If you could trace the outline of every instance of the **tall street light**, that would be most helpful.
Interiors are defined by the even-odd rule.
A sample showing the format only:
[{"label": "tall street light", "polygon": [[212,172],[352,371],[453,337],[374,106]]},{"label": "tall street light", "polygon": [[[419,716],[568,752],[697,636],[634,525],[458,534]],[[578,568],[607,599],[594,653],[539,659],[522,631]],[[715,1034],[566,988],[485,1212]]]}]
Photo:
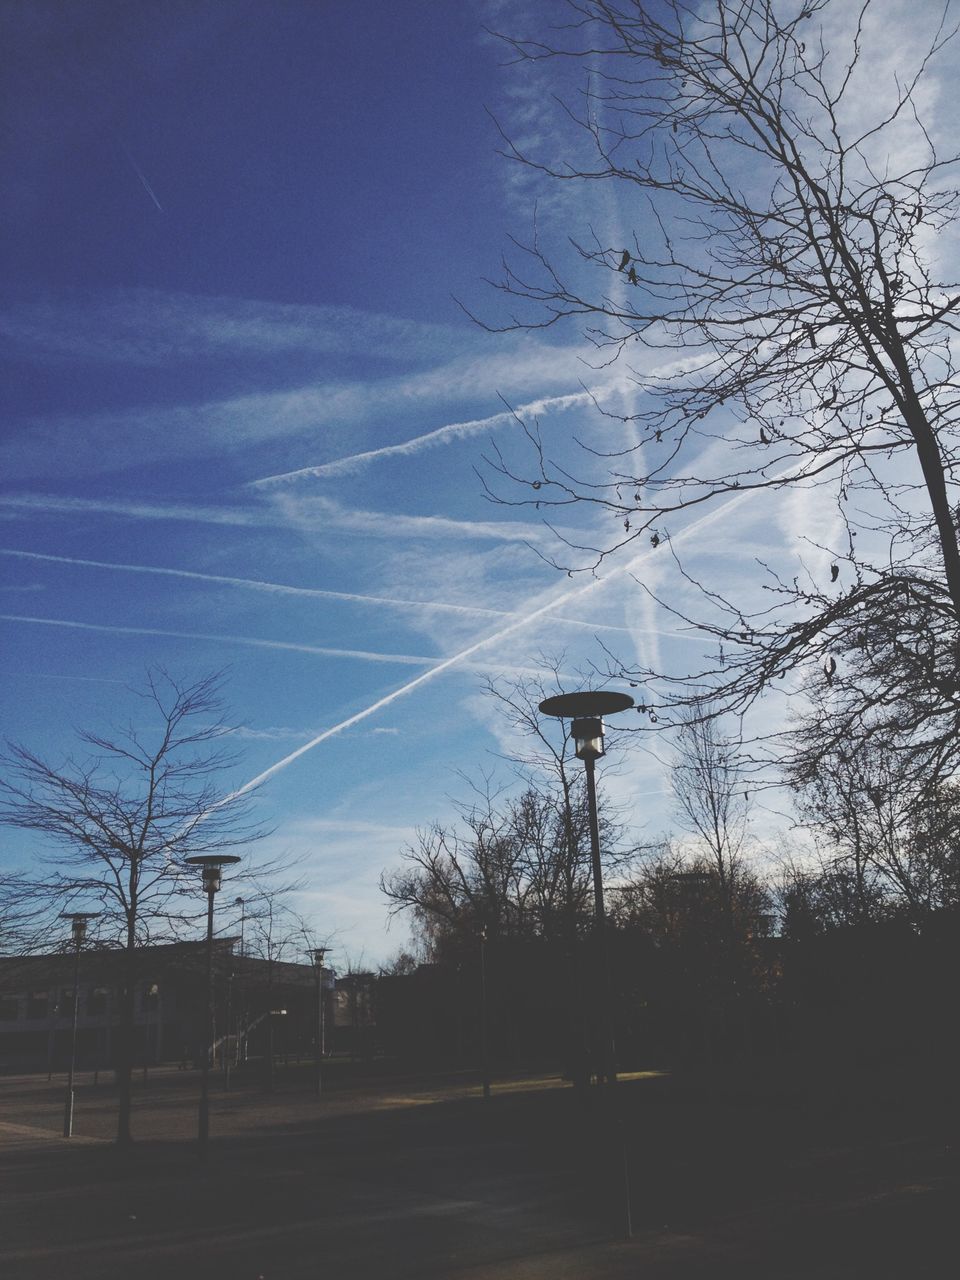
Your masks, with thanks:
[{"label": "tall street light", "polygon": [[583,760],[586,774],[595,906],[595,938],[600,970],[601,1000],[603,1023],[602,1072],[606,1085],[608,1122],[612,1142],[620,1147],[625,1235],[632,1238],[632,1214],[628,1155],[625,1135],[614,1111],[614,1091],[612,1087],[616,1082],[616,1058],[611,975],[606,930],[595,776],[595,761],[604,754],[602,717],[631,708],[635,704],[632,696],[612,691],[585,691],[547,698],[538,705],[542,714],[571,720],[570,735],[574,742],[577,757]]},{"label": "tall street light", "polygon": [[324,1052],[325,1026],[323,991],[323,964],[328,948],[324,947],[315,948],[313,953],[316,975],[317,1007],[316,1050],[316,1071],[315,1086],[317,1097],[322,1094],[322,1060]]},{"label": "tall street light", "polygon": [[215,1031],[213,968],[213,927],[214,897],[221,887],[222,867],[240,862],[239,856],[216,854],[189,856],[187,864],[201,867],[203,891],[207,894],[206,970],[207,1004],[207,1034],[201,1058],[201,1091],[199,1107],[198,1139],[201,1158],[206,1157],[209,1135],[209,1067]]},{"label": "tall street light", "polygon": [[74,950],[74,979],[73,983],[71,1048],[69,1069],[65,1100],[64,1125],[63,1133],[66,1138],[72,1137],[73,1129],[74,1095],[74,1084],[79,1003],[79,965],[80,953],[86,934],[88,922],[99,914],[94,912],[63,912],[60,917],[70,920]]},{"label": "tall street light", "polygon": [[563,719],[571,719],[570,735],[574,742],[577,757],[584,762],[586,776],[595,910],[594,925],[600,972],[603,1016],[602,1075],[609,1084],[616,1081],[614,1027],[610,971],[606,931],[606,920],[600,856],[600,844],[594,761],[604,754],[603,733],[603,716],[626,710],[634,705],[634,699],[628,695],[611,691],[587,691],[554,696],[539,703],[541,713]]}]

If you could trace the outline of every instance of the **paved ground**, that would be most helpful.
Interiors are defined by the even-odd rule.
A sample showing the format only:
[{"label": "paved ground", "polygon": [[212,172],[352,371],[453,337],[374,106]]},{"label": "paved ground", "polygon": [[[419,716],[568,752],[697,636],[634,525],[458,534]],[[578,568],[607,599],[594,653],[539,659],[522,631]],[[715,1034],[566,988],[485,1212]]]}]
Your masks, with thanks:
[{"label": "paved ground", "polygon": [[[168,1069],[137,1082],[134,1149],[123,1155],[112,1143],[116,1099],[111,1087],[80,1078],[74,1139],[61,1138],[63,1081],[36,1077],[0,1078],[0,1275],[4,1280],[125,1279],[286,1280],[333,1275],[340,1280],[455,1280],[534,1280],[751,1276],[788,1280],[950,1275],[958,1179],[937,1124],[903,1111],[876,1123],[875,1107],[835,1114],[748,1092],[715,1094],[665,1078],[635,1078],[618,1085],[613,1129],[596,1090],[585,1104],[555,1077],[501,1083],[486,1104],[468,1076],[429,1080],[335,1076],[322,1099],[311,1093],[309,1068],[278,1072],[277,1092],[265,1097],[252,1081],[239,1079],[230,1095],[214,1089],[209,1159],[198,1162],[195,1143],[197,1075]],[[630,1174],[634,1237],[624,1240],[623,1153]]]}]

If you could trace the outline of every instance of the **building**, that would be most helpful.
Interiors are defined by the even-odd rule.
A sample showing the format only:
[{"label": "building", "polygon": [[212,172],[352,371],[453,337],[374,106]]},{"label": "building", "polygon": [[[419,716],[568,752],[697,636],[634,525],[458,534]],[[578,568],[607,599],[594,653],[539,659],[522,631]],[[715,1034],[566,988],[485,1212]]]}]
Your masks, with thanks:
[{"label": "building", "polygon": [[[314,965],[269,961],[237,954],[237,938],[214,941],[215,1051],[238,1062],[266,1052],[271,1038],[275,1052],[307,1057],[315,1052],[319,1009],[316,970]],[[198,1061],[208,1044],[205,942],[185,942],[138,949],[134,1001],[133,1064]],[[63,1071],[69,1064],[72,1033],[75,954],[70,951],[35,956],[0,957],[0,1071]],[[78,973],[77,1066],[79,1070],[107,1069],[114,1064],[119,1023],[124,956],[120,950],[92,948],[81,952]],[[335,988],[332,970],[323,970],[323,999],[326,1028],[334,1029]]]}]

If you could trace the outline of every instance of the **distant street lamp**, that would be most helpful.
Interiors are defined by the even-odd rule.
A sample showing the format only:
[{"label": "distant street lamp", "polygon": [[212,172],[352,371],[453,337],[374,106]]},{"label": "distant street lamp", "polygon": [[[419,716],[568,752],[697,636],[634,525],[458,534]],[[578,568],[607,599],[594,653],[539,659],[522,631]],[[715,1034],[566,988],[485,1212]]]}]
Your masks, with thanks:
[{"label": "distant street lamp", "polygon": [[317,1008],[316,1047],[316,1074],[315,1085],[317,1097],[322,1094],[322,1062],[325,1046],[325,1024],[323,990],[323,964],[328,948],[320,947],[313,950],[313,955],[316,974]]},{"label": "distant street lamp", "polygon": [[604,754],[603,735],[603,716],[626,710],[634,705],[634,699],[628,695],[610,691],[589,691],[554,696],[539,703],[541,713],[563,719],[571,718],[570,735],[574,741],[576,754],[584,763],[586,775],[595,908],[594,915],[595,934],[601,974],[603,1021],[602,1072],[604,1080],[611,1083],[616,1081],[616,1062],[610,967],[607,947],[606,920],[600,856],[600,845],[595,776],[595,760]]},{"label": "distant street lamp", "polygon": [[207,1020],[206,1039],[201,1058],[201,1091],[199,1107],[198,1139],[201,1157],[206,1158],[209,1135],[209,1070],[215,1032],[213,965],[213,927],[214,897],[221,887],[222,867],[240,862],[239,856],[216,854],[189,856],[187,864],[201,867],[203,891],[207,894],[206,970],[207,1004]]},{"label": "distant street lamp", "polygon": [[63,1135],[67,1138],[72,1137],[73,1129],[74,1094],[74,1077],[75,1073],[79,1002],[79,959],[89,920],[95,918],[100,913],[90,912],[63,912],[60,917],[71,921],[72,940],[75,952],[74,967],[72,1022],[70,1064],[65,1099],[64,1126]]}]

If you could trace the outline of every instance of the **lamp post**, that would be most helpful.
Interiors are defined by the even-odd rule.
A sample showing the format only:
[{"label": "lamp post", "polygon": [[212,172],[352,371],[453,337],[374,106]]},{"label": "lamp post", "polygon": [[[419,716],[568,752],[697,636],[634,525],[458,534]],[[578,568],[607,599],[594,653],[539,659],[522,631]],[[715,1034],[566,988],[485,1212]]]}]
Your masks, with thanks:
[{"label": "lamp post", "polygon": [[73,1129],[74,1094],[74,1080],[76,1060],[76,1046],[78,1026],[79,996],[79,959],[89,920],[94,918],[100,913],[88,912],[63,912],[60,917],[70,920],[74,950],[74,979],[73,983],[71,1047],[68,1080],[65,1098],[64,1125],[63,1133],[66,1138],[72,1137]]},{"label": "lamp post", "polygon": [[317,1007],[316,1050],[316,1069],[315,1086],[317,1097],[322,1094],[322,1060],[324,1052],[325,1024],[323,993],[323,964],[328,948],[324,947],[315,948],[313,953],[316,975]]},{"label": "lamp post", "polygon": [[547,698],[538,705],[541,713],[563,719],[571,718],[570,735],[574,741],[576,756],[584,762],[586,776],[595,907],[594,926],[601,985],[603,1078],[606,1086],[608,1121],[612,1143],[620,1147],[625,1235],[632,1238],[632,1218],[628,1155],[625,1136],[617,1121],[613,1105],[616,1076],[616,1058],[610,965],[607,942],[594,762],[604,754],[603,735],[603,717],[631,708],[635,704],[632,696],[611,691],[585,691]]},{"label": "lamp post", "polygon": [[207,1016],[206,1040],[201,1059],[201,1090],[199,1108],[198,1137],[201,1158],[206,1158],[209,1135],[209,1070],[214,1034],[213,929],[214,897],[221,887],[222,868],[226,865],[239,863],[240,857],[232,855],[211,854],[188,857],[187,864],[201,867],[203,890],[207,895],[206,966]]},{"label": "lamp post", "polygon": [[576,756],[584,762],[586,776],[594,895],[594,927],[600,971],[603,1018],[602,1073],[605,1081],[612,1084],[616,1079],[615,1052],[611,983],[607,945],[605,908],[601,869],[599,827],[595,775],[595,761],[604,754],[602,717],[634,706],[633,698],[628,695],[610,691],[593,691],[559,695],[546,699],[538,705],[541,713],[563,719],[571,718],[570,736],[574,739]]}]

